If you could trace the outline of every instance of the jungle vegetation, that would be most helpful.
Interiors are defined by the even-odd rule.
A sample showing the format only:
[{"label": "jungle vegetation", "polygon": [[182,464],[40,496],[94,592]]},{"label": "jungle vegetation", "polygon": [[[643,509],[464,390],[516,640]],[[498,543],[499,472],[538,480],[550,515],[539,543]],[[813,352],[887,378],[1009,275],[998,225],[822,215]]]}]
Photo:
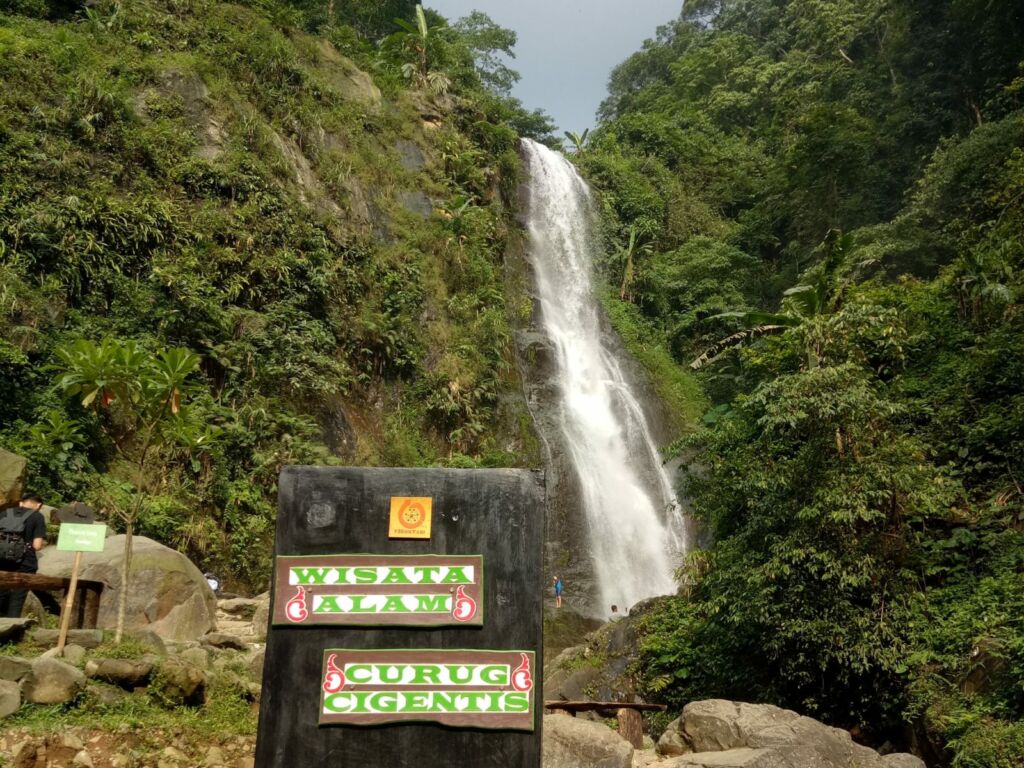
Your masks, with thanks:
[{"label": "jungle vegetation", "polygon": [[645,618],[640,678],[647,696],[675,705],[710,696],[772,702],[854,729],[871,743],[913,746],[931,762],[967,768],[1008,768],[1024,764],[1024,230],[1024,6],[1006,0],[687,0],[681,16],[614,71],[596,130],[573,139],[575,161],[602,192],[605,225],[607,304],[618,327],[693,369],[710,401],[698,430],[677,445],[691,467],[681,485],[705,531],[705,544],[679,573],[685,595],[664,600]]},{"label": "jungle vegetation", "polygon": [[[675,705],[710,696],[769,701],[860,731],[864,741],[913,746],[933,762],[967,768],[1014,768],[1024,762],[1024,319],[1020,308],[1024,246],[1024,20],[1017,0],[689,0],[681,16],[614,71],[596,129],[567,135],[577,164],[602,194],[608,315],[694,432],[676,446],[691,468],[680,483],[705,531],[705,544],[679,573],[685,594],[663,600],[645,618],[639,677],[645,696]],[[30,458],[33,487],[54,504],[79,498],[106,510],[113,521],[179,548],[241,590],[264,589],[273,530],[276,476],[284,463],[532,467],[540,459],[515,375],[512,328],[531,311],[522,278],[505,265],[520,239],[514,219],[518,135],[556,142],[550,119],[511,98],[513,34],[479,13],[451,23],[409,1],[0,0],[0,444]]]},{"label": "jungle vegetation", "polygon": [[514,371],[511,328],[530,309],[522,284],[502,269],[506,252],[518,242],[513,220],[519,135],[553,140],[550,119],[525,109],[507,94],[517,75],[505,65],[516,37],[479,13],[453,24],[405,0],[375,3],[182,0],[0,0],[0,444],[30,459],[30,486],[55,506],[78,498],[103,510],[115,526],[175,546],[220,575],[230,590],[259,591],[267,588],[279,467],[294,463],[386,465],[536,466],[538,451]]}]

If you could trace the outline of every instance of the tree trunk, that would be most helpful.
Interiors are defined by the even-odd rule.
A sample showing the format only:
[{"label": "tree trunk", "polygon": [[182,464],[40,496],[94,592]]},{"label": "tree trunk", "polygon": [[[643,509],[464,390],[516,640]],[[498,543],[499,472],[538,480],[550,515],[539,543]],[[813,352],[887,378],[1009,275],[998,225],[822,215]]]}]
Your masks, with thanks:
[{"label": "tree trunk", "polygon": [[126,612],[129,587],[129,579],[132,556],[133,521],[128,521],[126,525],[124,553],[121,574],[121,590],[119,594],[116,626],[114,644],[120,644],[123,637],[126,618]]}]

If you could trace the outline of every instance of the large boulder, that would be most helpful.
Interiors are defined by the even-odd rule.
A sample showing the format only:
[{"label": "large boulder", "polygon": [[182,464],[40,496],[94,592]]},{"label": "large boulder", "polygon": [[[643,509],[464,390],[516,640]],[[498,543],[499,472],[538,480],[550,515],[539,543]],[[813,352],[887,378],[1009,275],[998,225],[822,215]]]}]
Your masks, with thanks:
[{"label": "large boulder", "polygon": [[[545,696],[554,700],[568,700],[593,699],[605,701],[636,701],[635,676],[631,671],[637,659],[637,628],[634,620],[623,620],[604,624],[586,636],[582,645],[564,649],[545,669]],[[550,622],[545,617],[545,631]]]},{"label": "large boulder", "polygon": [[[131,630],[150,630],[162,638],[173,640],[193,640],[201,637],[215,627],[216,598],[199,569],[182,554],[148,538],[135,536],[133,540],[133,553],[126,614],[126,629]],[[107,538],[103,552],[83,554],[80,578],[104,582],[106,586],[101,597],[98,624],[102,628],[116,627],[118,599],[121,591],[121,567],[123,560],[124,536],[118,535]],[[64,577],[70,576],[75,553],[60,551],[53,547],[48,547],[40,553],[39,574]]]},{"label": "large boulder", "polygon": [[179,658],[169,657],[162,661],[157,671],[154,684],[156,696],[168,706],[201,706],[205,701],[207,675],[203,670]]},{"label": "large boulder", "polygon": [[31,671],[32,660],[11,656],[0,656],[0,680],[14,682],[18,682],[25,678]]},{"label": "large boulder", "polygon": [[265,593],[257,597],[258,605],[252,619],[252,629],[253,637],[256,642],[265,642],[267,635],[269,620],[270,602],[269,593]]},{"label": "large boulder", "polygon": [[5,718],[17,712],[21,705],[21,691],[20,687],[17,683],[5,680],[0,680],[0,718]]},{"label": "large boulder", "polygon": [[677,756],[692,752],[692,748],[685,739],[682,732],[682,718],[677,718],[668,725],[656,744],[656,750],[658,754],[670,757]]},{"label": "large boulder", "polygon": [[911,755],[882,757],[871,749],[854,743],[849,733],[779,707],[719,700],[692,702],[684,708],[682,717],[670,724],[658,747],[663,755],[690,751],[663,763],[664,768],[702,767],[711,768],[884,768],[889,765],[923,768],[923,763]]},{"label": "large boulder", "polygon": [[27,460],[19,455],[9,452],[0,448],[0,510],[20,501],[24,490],[24,482],[27,464]]},{"label": "large boulder", "polygon": [[85,687],[86,679],[83,673],[74,667],[56,659],[40,657],[33,661],[30,674],[22,681],[22,692],[27,700],[36,704],[58,704],[72,701]]},{"label": "large boulder", "polygon": [[328,81],[340,94],[343,98],[376,108],[382,104],[382,94],[370,75],[358,68],[353,61],[344,56],[329,42],[325,40],[319,42],[319,48],[321,71],[327,77]]},{"label": "large boulder", "polygon": [[564,715],[546,715],[543,720],[543,730],[542,763],[545,768],[632,768],[634,749],[631,744],[605,725]]},{"label": "large boulder", "polygon": [[131,690],[146,685],[150,680],[154,666],[151,661],[107,658],[92,659],[85,665],[85,674],[90,678],[118,686],[127,690]]}]

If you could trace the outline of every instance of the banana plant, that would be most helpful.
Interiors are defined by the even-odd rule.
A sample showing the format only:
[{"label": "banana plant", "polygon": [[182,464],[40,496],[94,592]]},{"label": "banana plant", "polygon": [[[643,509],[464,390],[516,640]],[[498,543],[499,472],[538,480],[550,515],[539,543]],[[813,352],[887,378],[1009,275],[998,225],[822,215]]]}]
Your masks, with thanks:
[{"label": "banana plant", "polygon": [[402,69],[405,76],[410,79],[416,73],[422,80],[426,81],[429,73],[428,46],[433,29],[428,22],[425,12],[421,4],[417,4],[415,8],[415,23],[399,18],[394,18],[394,23],[406,32],[405,42],[407,47],[414,53],[417,63],[404,65]]},{"label": "banana plant", "polygon": [[580,133],[569,131],[563,132],[573,145],[575,154],[581,154],[585,150],[588,139],[589,139],[590,130],[589,128]]},{"label": "banana plant", "polygon": [[[850,235],[837,229],[832,229],[827,233],[822,245],[826,255],[820,267],[809,271],[807,282],[800,283],[786,290],[783,294],[780,311],[775,313],[758,310],[731,311],[709,316],[708,320],[723,319],[738,320],[743,327],[740,331],[731,334],[714,343],[690,364],[691,369],[697,370],[716,360],[725,352],[761,336],[785,333],[812,318],[830,313],[836,309],[841,299],[842,289],[835,290],[835,275],[850,254],[853,244]],[[816,358],[809,354],[808,363],[810,367],[816,366]]]},{"label": "banana plant", "polygon": [[628,244],[625,249],[621,249],[620,253],[624,259],[623,277],[620,289],[620,300],[633,302],[633,292],[632,288],[635,278],[635,256],[649,254],[653,249],[651,243],[639,244],[639,236],[638,228],[634,225],[630,227]]}]

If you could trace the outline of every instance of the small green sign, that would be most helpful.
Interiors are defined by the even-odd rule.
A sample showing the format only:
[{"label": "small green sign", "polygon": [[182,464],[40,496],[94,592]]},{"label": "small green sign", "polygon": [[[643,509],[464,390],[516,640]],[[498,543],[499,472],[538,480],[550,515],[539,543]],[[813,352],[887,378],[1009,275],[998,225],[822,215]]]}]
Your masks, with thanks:
[{"label": "small green sign", "polygon": [[64,551],[100,552],[104,549],[107,525],[103,524],[83,524],[63,523],[60,528],[56,549]]}]

